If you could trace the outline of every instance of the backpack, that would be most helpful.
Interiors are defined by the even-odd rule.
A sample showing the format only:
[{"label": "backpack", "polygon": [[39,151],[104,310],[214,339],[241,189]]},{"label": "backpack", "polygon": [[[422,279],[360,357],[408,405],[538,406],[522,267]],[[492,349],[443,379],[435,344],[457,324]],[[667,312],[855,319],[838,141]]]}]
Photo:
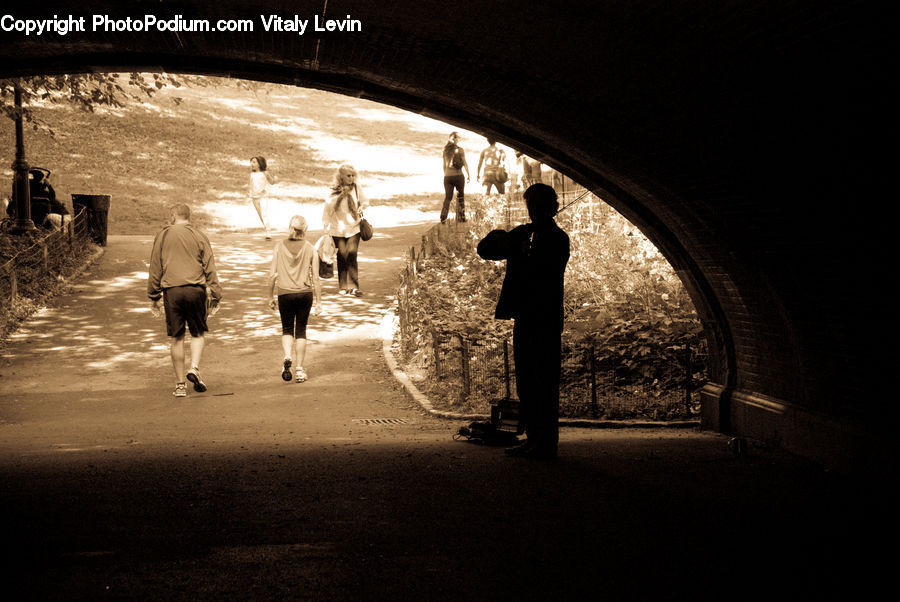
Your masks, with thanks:
[{"label": "backpack", "polygon": [[322,235],[317,241],[314,246],[319,256],[320,262],[331,264],[335,262],[336,255],[337,251],[332,236],[328,235]]},{"label": "backpack", "polygon": [[488,147],[488,151],[485,155],[485,163],[486,167],[497,168],[505,163],[505,152],[501,149],[496,147],[492,148]]},{"label": "backpack", "polygon": [[319,278],[327,279],[333,277],[334,273],[334,264],[336,256],[336,249],[333,239],[330,235],[322,235],[317,241],[314,246],[319,258]]},{"label": "backpack", "polygon": [[464,161],[463,156],[461,150],[458,146],[454,146],[453,151],[453,155],[450,163],[453,168],[457,169],[461,169],[464,165]]}]

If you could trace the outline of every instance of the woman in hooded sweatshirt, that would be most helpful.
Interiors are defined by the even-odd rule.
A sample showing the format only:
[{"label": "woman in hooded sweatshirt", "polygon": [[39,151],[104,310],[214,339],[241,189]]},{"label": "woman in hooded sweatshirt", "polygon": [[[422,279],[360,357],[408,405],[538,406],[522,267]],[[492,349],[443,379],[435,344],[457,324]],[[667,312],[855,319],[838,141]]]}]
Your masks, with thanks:
[{"label": "woman in hooded sweatshirt", "polygon": [[311,308],[315,316],[321,312],[321,285],[318,275],[318,255],[313,245],[306,240],[307,222],[302,216],[294,215],[290,221],[288,237],[276,244],[268,277],[269,289],[269,304],[272,309],[278,308],[282,323],[282,345],[284,353],[282,368],[282,379],[290,382],[292,365],[296,360],[296,382],[304,382],[309,378],[303,367],[306,350],[306,327]]}]

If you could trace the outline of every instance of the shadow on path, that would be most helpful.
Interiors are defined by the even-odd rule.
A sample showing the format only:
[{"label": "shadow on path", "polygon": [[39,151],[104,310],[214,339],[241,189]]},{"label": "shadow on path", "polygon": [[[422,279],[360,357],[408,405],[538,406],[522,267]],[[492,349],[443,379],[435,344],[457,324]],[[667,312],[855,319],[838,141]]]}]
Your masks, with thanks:
[{"label": "shadow on path", "polygon": [[[325,314],[310,324],[309,383],[282,383],[277,315],[265,308],[265,277],[272,243],[247,234],[211,235],[225,292],[222,310],[214,318],[203,371],[210,392],[175,401],[163,322],[150,316],[144,290],[151,237],[112,237],[104,257],[64,296],[13,337],[0,362],[0,511],[8,559],[3,591],[15,599],[230,599],[365,600],[553,599],[671,600],[835,597],[848,594],[860,600],[883,572],[873,538],[890,503],[873,482],[853,482],[777,451],[753,446],[745,458],[729,455],[724,436],[696,431],[562,429],[559,461],[539,463],[504,457],[500,450],[451,440],[459,424],[430,416],[409,400],[384,365],[377,323],[391,304],[403,253],[428,225],[385,228],[360,250],[362,299],[338,297],[333,279],[326,286]],[[371,418],[392,419],[392,423],[368,424]]]},{"label": "shadow on path", "polygon": [[[71,293],[58,299],[53,307],[38,314],[12,337],[2,356],[2,381],[5,394],[156,389],[169,394],[171,371],[164,319],[151,317],[146,296],[147,265],[152,241],[151,236],[112,236],[103,258],[75,284]],[[225,233],[211,236],[225,297],[220,313],[211,318],[204,364],[211,381],[245,383],[271,379],[250,369],[240,357],[268,357],[270,365],[280,364],[280,324],[277,312],[267,308],[266,276],[274,243],[254,234]],[[361,299],[337,295],[336,278],[324,280],[323,315],[310,318],[310,360],[315,362],[316,347],[324,343],[359,342],[379,336],[380,319],[392,304],[403,252],[418,241],[427,224],[383,229],[375,239],[362,245],[360,253],[361,286],[366,294]],[[310,232],[310,239],[314,242],[320,233]]]}]

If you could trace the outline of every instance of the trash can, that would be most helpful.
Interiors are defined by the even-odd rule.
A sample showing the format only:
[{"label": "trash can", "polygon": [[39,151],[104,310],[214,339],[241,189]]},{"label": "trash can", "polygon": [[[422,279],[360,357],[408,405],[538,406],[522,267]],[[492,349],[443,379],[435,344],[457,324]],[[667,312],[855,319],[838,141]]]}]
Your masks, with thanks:
[{"label": "trash can", "polygon": [[79,211],[79,207],[85,207],[89,234],[93,242],[101,246],[107,246],[108,213],[110,204],[110,195],[72,194],[72,200],[74,212],[76,216]]}]

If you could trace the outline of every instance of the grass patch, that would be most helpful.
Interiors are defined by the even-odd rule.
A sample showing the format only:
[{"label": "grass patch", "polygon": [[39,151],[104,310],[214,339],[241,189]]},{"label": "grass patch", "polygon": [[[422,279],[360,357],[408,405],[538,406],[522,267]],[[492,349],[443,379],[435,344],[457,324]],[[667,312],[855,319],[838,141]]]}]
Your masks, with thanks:
[{"label": "grass patch", "polygon": [[[99,107],[92,113],[64,104],[44,104],[32,107],[57,135],[31,130],[26,131],[26,158],[31,165],[51,169],[57,196],[71,207],[71,194],[110,194],[109,234],[151,234],[165,222],[170,204],[185,202],[194,208],[196,224],[205,228],[229,227],[233,223],[253,224],[254,215],[246,197],[250,156],[264,155],[279,183],[271,191],[273,199],[272,222],[288,218],[301,207],[314,218],[312,206],[326,198],[335,169],[345,162],[356,166],[361,176],[360,182],[374,207],[436,211],[443,195],[439,156],[450,125],[378,103],[321,91],[271,84],[242,85],[233,79],[200,78],[206,84],[163,89],[143,103],[129,102],[125,108]],[[0,122],[0,146],[6,157],[3,165],[11,165],[15,150],[14,123],[6,118]],[[484,144],[476,134],[469,133],[468,149]],[[0,173],[10,184],[2,189],[10,191],[13,172],[8,167]]]}]

